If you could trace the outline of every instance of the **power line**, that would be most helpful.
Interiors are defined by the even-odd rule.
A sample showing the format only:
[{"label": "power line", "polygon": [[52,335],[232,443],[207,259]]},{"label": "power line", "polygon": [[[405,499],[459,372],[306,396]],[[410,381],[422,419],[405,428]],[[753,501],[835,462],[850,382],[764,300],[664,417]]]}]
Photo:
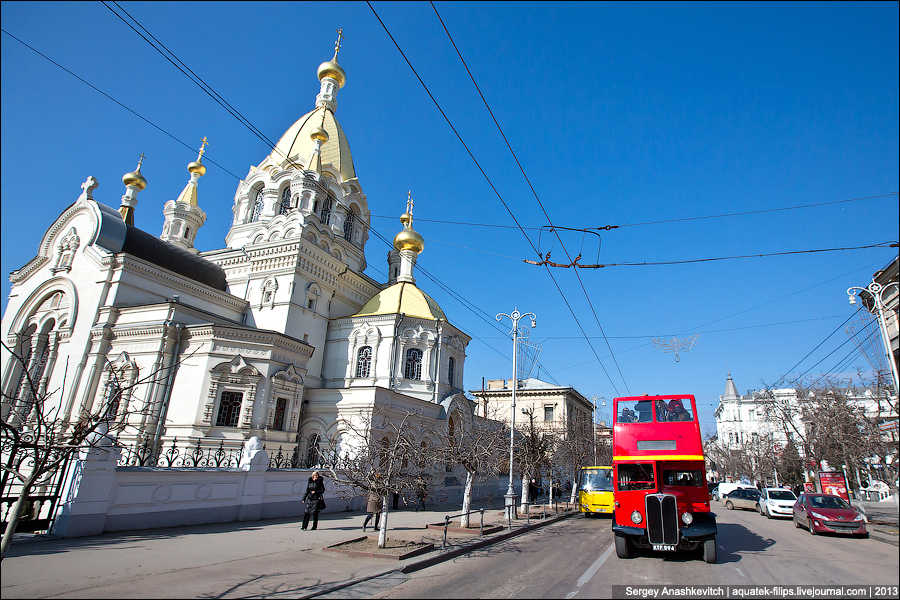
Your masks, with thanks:
[{"label": "power line", "polygon": [[[192,152],[196,152],[196,147],[189,144],[146,117],[88,81],[61,64],[52,58],[6,30],[2,29],[3,33],[62,70],[140,119],[168,137],[186,148]],[[214,165],[240,182],[241,178],[225,167],[210,157],[209,152],[204,155],[205,162]]]},{"label": "power line", "polygon": [[581,269],[596,269],[612,267],[639,266],[658,266],[710,262],[741,259],[829,252],[847,251],[876,248],[898,247],[898,241],[886,241],[858,246],[799,250],[752,254],[717,257],[711,257],[691,259],[682,259],[663,261],[650,261],[595,264],[583,264],[573,261],[569,264],[555,263],[551,261],[546,257],[540,261],[534,261],[523,259],[524,263],[540,266],[551,266],[555,268],[575,268],[576,273]]},{"label": "power line", "polygon": [[[860,349],[858,345],[853,348],[830,369],[824,373],[818,378],[807,386],[807,387],[811,388],[820,381],[832,373],[840,372],[840,370],[846,367],[855,357],[855,355],[860,354]],[[877,333],[879,333],[877,329],[871,332],[860,341],[860,344],[864,343],[873,337]]]},{"label": "power line", "polygon": [[814,364],[792,381],[792,383],[795,383],[801,379],[807,373],[833,354],[838,350],[849,342],[860,333],[876,322],[874,320],[849,337],[828,354]]},{"label": "power line", "polygon": [[824,338],[781,376],[774,385],[775,386],[780,385],[791,372],[800,364],[827,341],[829,339],[857,314],[862,308],[860,305],[847,319],[841,323]]},{"label": "power line", "polygon": [[[826,316],[797,320],[767,323],[750,325],[739,327],[711,330],[674,333],[666,333],[651,335],[642,335],[618,336],[610,335],[608,339],[645,339],[661,337],[683,336],[695,334],[703,334],[720,333],[759,328],[808,322],[822,320],[836,317],[841,315],[830,315]],[[543,336],[539,339],[543,341],[556,340],[565,340],[580,339],[580,336]],[[599,335],[594,337],[599,340]]]},{"label": "power line", "polygon": [[[117,12],[104,0],[98,1],[111,12],[177,69],[202,90],[211,98],[243,125],[255,136],[268,146],[275,150],[277,145],[257,128],[241,113],[229,103],[204,80],[200,77],[173,53],[164,43],[160,41],[139,21],[113,0],[113,4],[129,18],[131,22]],[[134,26],[136,25],[154,40],[152,41]]]},{"label": "power line", "polygon": [[[875,199],[893,198],[898,196],[898,192],[885,193],[837,200],[756,210],[742,211],[712,215],[684,217],[676,217],[668,219],[615,225],[609,225],[580,228],[599,231],[638,226],[684,222],[722,218],[767,213],[787,211],[833,205]],[[518,229],[517,225],[438,219],[433,219],[417,217],[419,221],[450,225],[504,229]],[[545,225],[523,225],[523,229],[536,231],[548,227]],[[393,219],[397,217],[389,215],[373,215],[374,218]],[[556,226],[561,229],[567,229],[561,226]]]},{"label": "power line", "polygon": [[639,226],[670,223],[712,219],[768,213],[801,209],[845,203],[874,199],[893,197],[897,196],[898,192],[891,192],[887,193],[839,200],[822,202],[767,209],[763,209],[725,213],[712,215],[674,218],[617,225],[614,228]]},{"label": "power line", "polygon": [[[466,151],[471,159],[487,182],[489,186],[515,223],[523,236],[535,252],[535,254],[539,254],[538,250],[508,205],[459,133],[456,128],[421,77],[415,69],[402,49],[372,5],[370,0],[366,0],[368,6],[387,34],[423,88]],[[596,350],[588,337],[575,312],[549,268],[547,268],[547,272],[579,328],[582,332],[598,363],[618,395],[618,389],[601,360]]]},{"label": "power line", "polygon": [[[536,190],[518,158],[501,126],[461,53],[447,27],[436,8],[434,2],[430,0],[430,4],[438,18],[446,34],[478,93],[485,107],[488,111],[496,127],[539,206],[568,259],[572,261],[570,254],[562,240]],[[576,277],[607,347],[627,392],[628,386],[614,352],[607,338],[592,301],[578,272],[576,271]]]}]

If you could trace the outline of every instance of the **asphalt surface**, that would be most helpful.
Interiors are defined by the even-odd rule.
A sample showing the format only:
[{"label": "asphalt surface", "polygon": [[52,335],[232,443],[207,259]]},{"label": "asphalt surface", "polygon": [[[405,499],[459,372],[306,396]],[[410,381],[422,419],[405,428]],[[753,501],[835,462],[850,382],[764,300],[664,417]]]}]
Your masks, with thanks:
[{"label": "asphalt surface", "polygon": [[647,554],[626,560],[617,558],[612,547],[612,536],[609,519],[569,519],[410,575],[393,574],[342,590],[340,598],[507,598],[518,597],[583,598],[611,597],[611,585],[676,584],[752,584],[756,585],[775,584],[897,584],[900,579],[897,547],[876,540],[822,535],[812,536],[804,529],[795,529],[790,519],[766,519],[755,512],[739,510],[729,511],[716,504],[719,527],[719,555],[717,564],[706,564],[695,554]]}]

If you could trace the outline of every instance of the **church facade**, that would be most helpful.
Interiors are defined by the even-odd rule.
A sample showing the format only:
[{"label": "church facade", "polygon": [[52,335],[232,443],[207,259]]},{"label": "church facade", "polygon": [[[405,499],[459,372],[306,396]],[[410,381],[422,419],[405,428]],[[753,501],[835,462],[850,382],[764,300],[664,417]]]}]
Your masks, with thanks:
[{"label": "church facade", "polygon": [[158,237],[133,225],[139,194],[147,185],[139,167],[122,178],[125,188],[118,210],[96,197],[98,182],[88,176],[77,199],[49,225],[32,260],[10,275],[12,287],[1,327],[7,347],[2,354],[3,417],[24,427],[34,416],[34,393],[53,395],[60,419],[74,424],[82,414],[107,406],[128,425],[123,433],[133,442],[158,449],[166,444],[239,447],[252,436],[261,438],[269,451],[294,456],[296,465],[316,465],[325,441],[339,435],[339,422],[379,410],[417,413],[434,431],[474,418],[472,406],[462,393],[466,349],[471,338],[449,321],[437,303],[415,284],[414,267],[425,241],[412,225],[411,198],[388,258],[389,280],[381,283],[365,275],[370,208],[353,163],[348,139],[335,116],[338,91],[347,79],[335,56],[318,67],[319,91],[313,108],[291,125],[271,152],[238,184],[233,203],[233,219],[222,249],[199,251],[193,243],[207,216],[201,207],[204,147],[188,168],[189,178],[179,196],[163,205],[164,225]]}]

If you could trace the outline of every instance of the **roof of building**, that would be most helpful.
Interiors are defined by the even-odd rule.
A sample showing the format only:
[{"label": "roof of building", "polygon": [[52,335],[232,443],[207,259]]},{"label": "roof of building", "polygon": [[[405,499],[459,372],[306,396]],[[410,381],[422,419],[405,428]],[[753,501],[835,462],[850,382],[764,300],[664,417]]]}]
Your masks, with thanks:
[{"label": "roof of building", "polygon": [[[321,125],[328,134],[328,140],[321,143],[321,161],[323,166],[331,165],[345,181],[356,178],[355,168],[353,162],[348,140],[332,111],[326,107],[319,106],[301,117],[287,129],[268,158],[276,164],[281,164],[287,157],[309,169],[308,163],[316,144],[310,135]],[[325,112],[323,121],[322,111]]]},{"label": "roof of building", "polygon": [[226,291],[226,276],[224,270],[219,266],[204,258],[162,240],[133,226],[127,226],[124,243],[122,251],[184,276],[222,291]]},{"label": "roof of building", "polygon": [[381,291],[369,300],[354,316],[363,316],[393,314],[402,314],[409,316],[433,320],[441,319],[446,321],[446,317],[437,302],[418,288],[415,284],[407,282],[399,282]]},{"label": "roof of building", "polygon": [[729,372],[726,383],[726,387],[724,397],[739,397],[738,390],[737,392],[736,386],[732,378]]}]

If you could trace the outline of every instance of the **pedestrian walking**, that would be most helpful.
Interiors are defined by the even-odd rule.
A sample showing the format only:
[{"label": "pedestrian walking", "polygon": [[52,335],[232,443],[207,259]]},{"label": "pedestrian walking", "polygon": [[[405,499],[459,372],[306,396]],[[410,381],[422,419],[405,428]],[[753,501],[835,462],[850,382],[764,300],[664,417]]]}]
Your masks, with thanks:
[{"label": "pedestrian walking", "polygon": [[426,510],[425,503],[425,499],[427,496],[427,483],[424,477],[420,476],[416,480],[416,495],[418,503],[416,509],[417,513],[420,507],[422,511]]},{"label": "pedestrian walking", "polygon": [[383,503],[382,498],[375,490],[371,490],[368,495],[366,509],[367,515],[365,518],[363,526],[363,531],[365,532],[369,522],[374,516],[374,529],[378,529]]},{"label": "pedestrian walking", "polygon": [[316,531],[318,522],[319,511],[325,508],[324,496],[325,488],[323,479],[317,471],[314,471],[309,478],[306,491],[302,499],[305,503],[305,508],[301,530],[307,530],[311,515],[313,523],[311,529]]}]

